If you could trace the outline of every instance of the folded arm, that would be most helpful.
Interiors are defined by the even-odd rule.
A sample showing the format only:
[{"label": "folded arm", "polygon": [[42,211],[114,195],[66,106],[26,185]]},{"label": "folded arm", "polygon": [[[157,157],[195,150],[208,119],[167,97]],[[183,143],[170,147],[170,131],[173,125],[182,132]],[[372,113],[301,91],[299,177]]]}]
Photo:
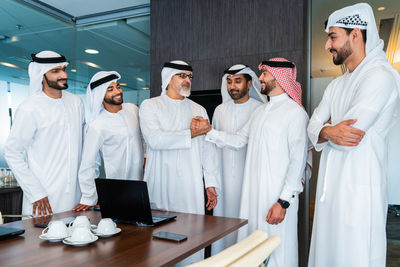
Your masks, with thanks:
[{"label": "folded arm", "polygon": [[396,97],[396,93],[394,89],[396,87],[394,79],[389,73],[379,70],[372,75],[364,75],[367,77],[362,80],[356,93],[349,109],[344,116],[344,120],[336,125],[325,129],[323,133],[329,141],[330,145],[336,149],[340,150],[349,151],[357,147],[362,140],[367,131],[374,125],[381,113],[390,102]]}]

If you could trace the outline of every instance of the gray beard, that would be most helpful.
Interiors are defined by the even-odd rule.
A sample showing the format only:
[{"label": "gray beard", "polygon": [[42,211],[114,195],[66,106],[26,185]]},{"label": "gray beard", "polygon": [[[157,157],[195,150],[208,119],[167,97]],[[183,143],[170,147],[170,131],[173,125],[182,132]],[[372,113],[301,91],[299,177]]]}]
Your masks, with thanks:
[{"label": "gray beard", "polygon": [[191,95],[191,91],[190,89],[188,90],[184,90],[182,87],[179,91],[179,94],[184,97],[188,97]]}]

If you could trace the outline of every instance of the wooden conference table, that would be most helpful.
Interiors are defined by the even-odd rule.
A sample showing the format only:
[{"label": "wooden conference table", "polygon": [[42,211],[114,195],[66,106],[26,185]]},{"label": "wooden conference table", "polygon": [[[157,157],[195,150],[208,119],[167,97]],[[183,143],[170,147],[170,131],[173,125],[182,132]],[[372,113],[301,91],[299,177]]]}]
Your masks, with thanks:
[{"label": "wooden conference table", "polygon": [[[96,242],[84,247],[74,247],[65,245],[61,242],[52,243],[38,239],[43,229],[33,226],[40,218],[36,218],[4,224],[7,227],[25,228],[25,234],[18,237],[0,241],[0,266],[91,266],[168,266],[172,265],[230,233],[247,224],[247,220],[212,216],[170,212],[156,212],[177,215],[177,220],[154,227],[142,227],[117,223],[117,227],[122,229],[121,234],[107,238],[99,238]],[[97,225],[101,217],[100,211],[74,212],[70,211],[53,215],[52,219],[63,218],[72,216],[87,215],[92,223]],[[180,243],[176,243],[152,238],[152,233],[163,231],[187,235],[188,239]]]}]

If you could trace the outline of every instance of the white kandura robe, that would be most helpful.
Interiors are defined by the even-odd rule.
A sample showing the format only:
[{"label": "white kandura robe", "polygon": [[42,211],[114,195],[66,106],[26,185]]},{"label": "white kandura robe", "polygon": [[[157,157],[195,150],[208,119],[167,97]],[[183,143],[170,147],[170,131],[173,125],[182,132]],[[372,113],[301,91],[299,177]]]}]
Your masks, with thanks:
[{"label": "white kandura robe", "polygon": [[116,113],[111,113],[103,109],[98,117],[92,122],[88,126],[82,153],[82,160],[78,174],[82,195],[80,203],[88,205],[95,205],[97,202],[97,194],[94,179],[97,178],[99,162],[96,162],[100,152],[103,159],[106,178],[111,179],[141,180],[143,173],[143,149],[139,125],[138,108],[134,104],[128,103],[124,103],[121,110]]},{"label": "white kandura robe", "polygon": [[[218,193],[218,204],[213,211],[213,215],[226,217],[239,218],[240,198],[241,194],[246,155],[247,146],[238,150],[227,148],[217,148],[219,159],[221,166],[221,189]],[[230,100],[217,106],[214,112],[212,123],[214,129],[233,134],[239,131],[246,123],[255,109],[263,103],[251,98],[244,103],[235,104],[233,100]],[[237,242],[237,231],[236,231],[212,244],[212,256]]]},{"label": "white kandura robe", "polygon": [[397,107],[397,117],[395,117],[395,123],[394,125],[388,134],[387,138],[388,140],[388,179],[387,183],[388,187],[388,194],[387,196],[388,200],[388,204],[396,205],[400,205],[400,104]]},{"label": "white kandura robe", "polygon": [[32,214],[32,203],[44,197],[48,196],[52,211],[56,213],[72,210],[80,199],[80,192],[77,180],[78,169],[80,164],[84,118],[84,109],[82,101],[79,97],[62,90],[62,98],[54,99],[41,92],[28,98],[18,107],[10,134],[5,147],[5,157],[23,191],[23,214]]},{"label": "white kandura robe", "polygon": [[[220,186],[220,173],[215,145],[205,141],[203,135],[191,139],[190,125],[192,118],[196,116],[201,116],[208,119],[206,111],[202,106],[186,98],[182,100],[175,100],[165,95],[145,100],[141,103],[139,114],[142,133],[147,145],[147,155],[144,178],[148,186],[150,200],[153,208],[171,211],[200,214],[204,214],[205,210],[203,177],[204,175],[205,187],[214,187],[218,190]],[[185,264],[197,262],[203,258],[203,249],[190,257],[181,264]]]},{"label": "white kandura robe", "polygon": [[[374,65],[365,59],[352,73],[346,73],[342,76],[335,79],[328,85],[321,102],[312,115],[308,129],[310,139],[317,151],[322,151],[319,168],[315,210],[309,261],[309,267],[329,266],[377,267],[386,265],[386,236],[385,232],[387,208],[386,186],[387,144],[386,136],[393,121],[393,111],[396,103],[397,94],[395,80],[391,72],[380,66],[370,67]],[[333,126],[347,119],[358,119],[353,127],[364,130],[366,133],[359,145],[355,147],[341,146],[328,142],[317,144],[319,133],[330,118]]]},{"label": "white kandura robe", "polygon": [[[286,94],[271,97],[269,103],[260,106],[253,113],[248,123],[237,133],[233,134],[212,130],[207,135],[205,139],[215,143],[220,147],[226,146],[239,149],[247,145],[247,150],[239,217],[248,219],[248,225],[239,229],[238,240],[240,241],[258,229],[264,230],[271,236],[278,235],[281,239],[281,244],[272,254],[268,266],[279,267],[298,266],[297,237],[297,226],[298,194],[303,190],[301,181],[306,165],[306,159],[308,139],[306,129],[308,121],[308,116],[304,110]],[[271,225],[266,222],[266,217],[270,208],[276,203],[279,198],[290,201],[290,206],[287,210],[285,218],[279,225]]]}]

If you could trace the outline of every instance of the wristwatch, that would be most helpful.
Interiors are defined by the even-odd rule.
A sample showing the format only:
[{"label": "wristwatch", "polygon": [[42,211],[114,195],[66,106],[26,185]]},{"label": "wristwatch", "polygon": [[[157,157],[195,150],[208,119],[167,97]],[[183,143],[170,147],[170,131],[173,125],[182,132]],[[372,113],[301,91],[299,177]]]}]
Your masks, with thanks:
[{"label": "wristwatch", "polygon": [[277,201],[281,206],[283,209],[287,209],[290,205],[291,204],[287,201],[281,199],[277,199],[279,200]]}]

